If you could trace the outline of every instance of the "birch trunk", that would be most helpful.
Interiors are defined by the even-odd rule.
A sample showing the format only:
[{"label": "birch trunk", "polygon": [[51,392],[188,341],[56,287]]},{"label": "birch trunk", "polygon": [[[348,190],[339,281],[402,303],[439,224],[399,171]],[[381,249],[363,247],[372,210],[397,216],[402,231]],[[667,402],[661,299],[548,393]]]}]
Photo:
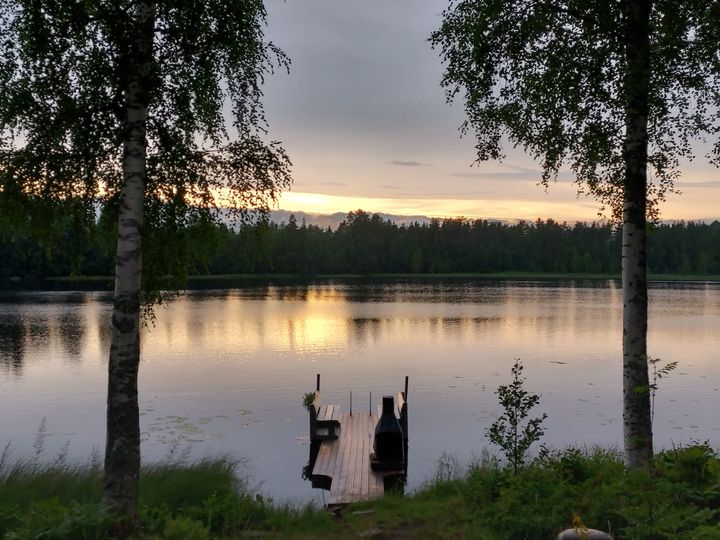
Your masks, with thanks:
[{"label": "birch trunk", "polygon": [[132,28],[129,35],[126,81],[124,92],[125,114],[125,132],[122,167],[123,181],[119,211],[111,342],[109,360],[104,490],[104,500],[126,524],[131,529],[136,520],[140,463],[140,438],[138,392],[138,371],[140,355],[140,290],[142,266],[141,249],[144,191],[146,176],[146,150],[147,92],[151,65],[154,19],[154,4],[137,2],[130,17]]},{"label": "birch trunk", "polygon": [[623,308],[623,390],[624,460],[627,467],[635,468],[650,467],[653,455],[651,414],[647,354],[647,316],[646,247],[647,163],[648,153],[648,102],[650,71],[649,21],[650,15],[650,0],[627,0],[625,4],[626,25],[625,30],[627,70],[624,83],[626,103],[625,118],[626,131],[624,145],[625,175],[623,221],[622,266]]}]

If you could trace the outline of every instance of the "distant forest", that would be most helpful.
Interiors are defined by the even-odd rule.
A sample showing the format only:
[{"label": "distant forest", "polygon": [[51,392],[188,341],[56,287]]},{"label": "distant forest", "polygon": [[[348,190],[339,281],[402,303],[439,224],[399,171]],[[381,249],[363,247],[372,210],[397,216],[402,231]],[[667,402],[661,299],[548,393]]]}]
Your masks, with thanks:
[{"label": "distant forest", "polygon": [[[200,234],[185,234],[186,242],[177,254],[193,261],[187,270],[189,275],[248,274],[296,274],[309,276],[323,274],[539,272],[568,273],[619,273],[621,236],[618,228],[609,224],[586,223],[566,224],[551,220],[511,224],[488,220],[444,219],[422,224],[398,225],[381,217],[358,210],[349,214],[336,230],[298,223],[292,215],[286,223],[263,222],[244,226],[236,231],[224,226],[214,226]],[[112,243],[99,222],[97,229],[75,234],[71,226],[56,235],[60,240],[49,246],[27,237],[18,238],[0,237],[0,276],[49,277],[75,275],[113,275]],[[711,224],[691,223],[661,224],[652,227],[648,240],[648,270],[653,273],[670,274],[720,275],[720,221]],[[171,247],[166,256],[174,256]]]}]

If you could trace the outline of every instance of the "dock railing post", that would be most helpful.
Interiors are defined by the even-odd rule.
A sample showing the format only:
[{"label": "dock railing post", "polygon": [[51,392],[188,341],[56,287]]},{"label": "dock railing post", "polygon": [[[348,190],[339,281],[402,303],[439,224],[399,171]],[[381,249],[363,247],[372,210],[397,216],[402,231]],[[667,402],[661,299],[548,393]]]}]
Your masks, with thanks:
[{"label": "dock railing post", "polygon": [[409,459],[408,460],[409,444],[409,439],[408,430],[409,422],[408,417],[409,413],[408,406],[409,408],[408,399],[409,377],[405,375],[404,396],[405,402],[401,425],[403,433],[404,459],[404,467],[406,477],[407,475],[407,470]]},{"label": "dock railing post", "polygon": [[352,391],[350,391],[350,410],[349,415],[352,416]]},{"label": "dock railing post", "polygon": [[320,376],[319,372],[316,376],[316,391],[319,392],[320,390]]}]

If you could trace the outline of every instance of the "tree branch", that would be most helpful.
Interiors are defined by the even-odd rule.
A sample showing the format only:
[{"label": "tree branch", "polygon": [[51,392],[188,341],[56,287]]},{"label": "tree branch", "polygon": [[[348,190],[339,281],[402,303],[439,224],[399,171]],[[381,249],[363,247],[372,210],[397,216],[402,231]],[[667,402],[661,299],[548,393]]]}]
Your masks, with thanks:
[{"label": "tree branch", "polygon": [[538,2],[535,7],[544,8],[550,11],[561,14],[568,15],[576,19],[576,20],[584,22],[598,29],[602,33],[610,37],[617,39],[623,38],[622,37],[621,33],[615,31],[611,28],[603,28],[599,21],[598,21],[593,17],[576,9],[565,6],[557,5],[551,2]]}]

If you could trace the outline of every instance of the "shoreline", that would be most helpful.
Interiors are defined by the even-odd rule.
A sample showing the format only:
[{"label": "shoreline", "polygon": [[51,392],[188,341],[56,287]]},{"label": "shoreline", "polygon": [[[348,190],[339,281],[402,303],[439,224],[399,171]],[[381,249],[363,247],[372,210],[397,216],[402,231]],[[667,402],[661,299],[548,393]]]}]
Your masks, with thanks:
[{"label": "shoreline", "polygon": [[[609,532],[617,539],[650,540],[667,537],[680,540],[717,539],[717,513],[720,507],[716,486],[720,476],[720,456],[706,443],[697,443],[655,453],[652,472],[624,468],[621,455],[613,449],[571,447],[546,453],[514,473],[493,454],[481,454],[474,463],[458,464],[449,459],[438,463],[436,473],[422,488],[404,496],[395,493],[330,511],[320,506],[282,504],[250,488],[236,473],[235,464],[224,457],[189,463],[161,463],[144,467],[141,476],[139,526],[132,538],[143,540],[163,538],[197,539],[262,537],[300,539],[321,538],[336,540],[351,538],[506,538],[549,539],[578,522]],[[99,461],[76,467],[62,462],[47,466],[30,461],[0,465],[0,536],[23,538],[112,538],[113,514],[102,503],[102,473]]]},{"label": "shoreline", "polygon": [[[225,284],[228,288],[265,282],[296,283],[318,283],[337,280],[353,282],[466,280],[491,281],[620,281],[620,274],[600,273],[554,273],[532,272],[498,272],[496,273],[447,273],[425,274],[386,273],[368,274],[321,274],[313,275],[291,274],[229,274],[189,276],[186,283],[181,290],[201,290],[215,287],[219,284]],[[112,276],[65,276],[31,279],[24,279],[18,276],[0,279],[0,291],[69,291],[73,290],[90,291],[111,291],[113,283]],[[650,273],[647,277],[649,283],[671,282],[676,283],[720,283],[720,275],[674,274],[658,274]]]}]

